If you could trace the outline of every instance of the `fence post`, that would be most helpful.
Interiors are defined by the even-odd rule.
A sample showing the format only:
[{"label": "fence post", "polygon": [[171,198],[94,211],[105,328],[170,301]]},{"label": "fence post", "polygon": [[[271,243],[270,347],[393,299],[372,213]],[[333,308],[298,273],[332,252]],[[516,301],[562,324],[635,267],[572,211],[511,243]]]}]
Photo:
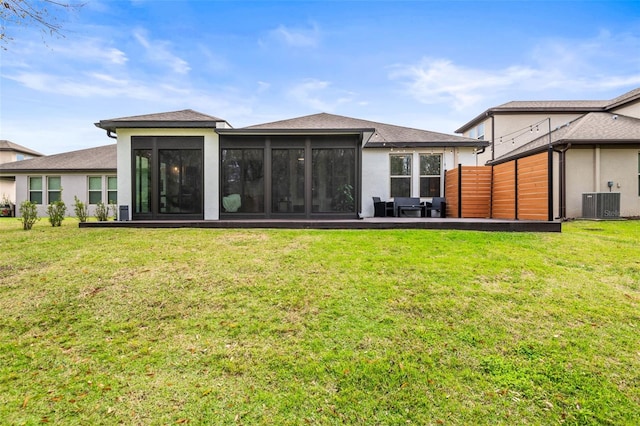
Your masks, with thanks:
[{"label": "fence post", "polygon": [[462,218],[462,165],[458,163],[458,209],[457,216],[458,218]]}]

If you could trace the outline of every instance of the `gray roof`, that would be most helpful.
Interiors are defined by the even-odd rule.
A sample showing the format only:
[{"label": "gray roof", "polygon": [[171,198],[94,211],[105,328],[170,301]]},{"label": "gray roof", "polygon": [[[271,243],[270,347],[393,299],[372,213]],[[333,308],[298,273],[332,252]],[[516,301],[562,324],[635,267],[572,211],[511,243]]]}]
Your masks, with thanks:
[{"label": "gray roof", "polygon": [[607,110],[612,110],[610,109],[616,108],[630,102],[640,99],[640,88],[637,88],[626,93],[610,101],[610,102],[607,106]]},{"label": "gray roof", "polygon": [[[640,144],[640,119],[606,112],[593,112],[584,115],[564,125],[557,128],[551,132],[551,146],[570,144],[575,145],[598,143],[602,145],[611,144]],[[492,163],[498,163],[525,156],[548,149],[550,136],[546,134],[510,152],[495,159]]]},{"label": "gray roof", "polygon": [[6,163],[0,165],[0,174],[36,172],[69,172],[92,171],[104,171],[115,172],[117,168],[116,157],[116,144],[109,145],[40,157],[25,160]]},{"label": "gray roof", "polygon": [[630,91],[611,100],[562,100],[540,101],[511,101],[488,109],[455,131],[455,133],[462,133],[476,125],[490,115],[502,113],[565,113],[581,113],[610,111],[627,103],[640,99],[640,87]]},{"label": "gray roof", "polygon": [[221,122],[226,123],[226,120],[198,112],[190,109],[170,112],[133,116],[103,120],[94,124],[98,127],[110,131],[114,131],[118,128],[216,128],[216,124]]},{"label": "gray roof", "polygon": [[319,113],[311,115],[235,129],[223,129],[217,130],[223,134],[264,134],[287,133],[367,133],[371,134],[365,146],[370,148],[397,147],[442,146],[470,146],[475,147],[488,146],[488,142],[480,140],[406,127],[353,118],[325,113]]},{"label": "gray roof", "polygon": [[9,151],[21,153],[30,155],[35,157],[39,157],[45,155],[43,154],[25,147],[7,140],[0,140],[0,151]]}]

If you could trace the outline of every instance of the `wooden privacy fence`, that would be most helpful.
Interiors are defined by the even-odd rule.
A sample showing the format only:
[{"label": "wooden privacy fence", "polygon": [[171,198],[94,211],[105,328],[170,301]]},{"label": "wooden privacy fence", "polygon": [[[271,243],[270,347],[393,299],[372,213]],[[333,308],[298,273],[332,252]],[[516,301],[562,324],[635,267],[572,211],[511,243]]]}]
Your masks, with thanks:
[{"label": "wooden privacy fence", "polygon": [[445,194],[447,202],[447,216],[459,218],[489,218],[510,219],[549,220],[550,175],[549,170],[549,153],[543,153],[492,166],[460,166],[446,172],[445,181]]}]

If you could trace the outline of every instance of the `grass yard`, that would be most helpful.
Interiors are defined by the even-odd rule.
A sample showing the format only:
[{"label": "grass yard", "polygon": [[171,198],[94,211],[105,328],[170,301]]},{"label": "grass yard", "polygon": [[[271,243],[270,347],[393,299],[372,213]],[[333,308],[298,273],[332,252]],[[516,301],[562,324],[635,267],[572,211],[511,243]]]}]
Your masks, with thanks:
[{"label": "grass yard", "polygon": [[564,224],[562,234],[530,234],[408,230],[383,231],[148,229],[79,229],[73,219],[64,220],[62,228],[52,228],[44,218],[30,231],[23,231],[17,219],[1,219],[0,228],[0,424],[243,424],[248,425],[405,424],[637,424],[640,417],[640,222],[577,222]]}]

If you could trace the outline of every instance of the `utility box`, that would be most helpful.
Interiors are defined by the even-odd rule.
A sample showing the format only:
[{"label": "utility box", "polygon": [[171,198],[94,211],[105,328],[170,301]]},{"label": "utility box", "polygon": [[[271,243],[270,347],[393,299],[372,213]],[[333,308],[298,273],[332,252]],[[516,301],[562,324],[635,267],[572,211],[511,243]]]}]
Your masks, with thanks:
[{"label": "utility box", "polygon": [[118,217],[119,221],[128,221],[129,219],[129,206],[127,205],[120,205],[119,208],[119,213]]},{"label": "utility box", "polygon": [[585,218],[601,219],[618,218],[620,217],[620,193],[582,193],[582,217]]}]

